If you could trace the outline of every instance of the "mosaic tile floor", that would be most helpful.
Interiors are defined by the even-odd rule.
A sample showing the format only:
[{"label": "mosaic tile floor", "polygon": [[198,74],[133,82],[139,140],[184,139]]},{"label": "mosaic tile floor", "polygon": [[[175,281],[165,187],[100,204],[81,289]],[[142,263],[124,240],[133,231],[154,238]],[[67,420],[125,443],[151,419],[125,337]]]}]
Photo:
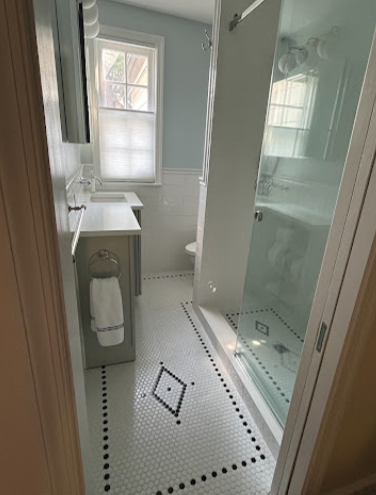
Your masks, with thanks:
[{"label": "mosaic tile floor", "polygon": [[192,276],[185,273],[146,277],[143,284],[143,295],[137,300],[136,311],[137,343],[137,357],[135,362],[86,371],[86,382],[89,420],[92,448],[92,464],[95,478],[96,494],[159,495],[174,493],[245,495],[266,495],[270,488],[275,462],[273,458],[210,342],[194,314],[191,306]]},{"label": "mosaic tile floor", "polygon": [[258,302],[253,310],[249,309],[240,313],[228,311],[223,314],[236,333],[241,317],[241,330],[239,334],[238,351],[243,361],[250,370],[253,377],[258,384],[259,388],[264,391],[264,396],[271,406],[280,422],[285,424],[301,357],[304,337],[298,333],[281,309],[268,308]]}]

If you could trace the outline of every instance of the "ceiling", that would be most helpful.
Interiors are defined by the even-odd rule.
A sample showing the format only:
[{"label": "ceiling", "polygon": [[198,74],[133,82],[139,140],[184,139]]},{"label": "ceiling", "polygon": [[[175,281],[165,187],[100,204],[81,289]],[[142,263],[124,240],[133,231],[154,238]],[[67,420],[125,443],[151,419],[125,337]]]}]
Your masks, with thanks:
[{"label": "ceiling", "polygon": [[112,0],[118,2],[137,6],[143,8],[168,14],[193,20],[212,24],[215,0]]}]

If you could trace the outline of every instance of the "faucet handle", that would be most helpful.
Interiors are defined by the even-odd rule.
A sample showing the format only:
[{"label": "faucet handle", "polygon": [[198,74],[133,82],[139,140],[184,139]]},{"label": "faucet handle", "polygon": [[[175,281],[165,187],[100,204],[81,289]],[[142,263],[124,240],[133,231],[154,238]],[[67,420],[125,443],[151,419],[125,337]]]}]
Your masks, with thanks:
[{"label": "faucet handle", "polygon": [[104,184],[101,178],[95,176],[93,179],[95,182],[95,180],[98,181],[101,187],[104,187]]},{"label": "faucet handle", "polygon": [[93,169],[92,169],[89,176],[91,180],[95,182],[96,181],[98,181],[101,186],[101,187],[105,187],[104,186],[102,179],[96,176],[95,175]]}]

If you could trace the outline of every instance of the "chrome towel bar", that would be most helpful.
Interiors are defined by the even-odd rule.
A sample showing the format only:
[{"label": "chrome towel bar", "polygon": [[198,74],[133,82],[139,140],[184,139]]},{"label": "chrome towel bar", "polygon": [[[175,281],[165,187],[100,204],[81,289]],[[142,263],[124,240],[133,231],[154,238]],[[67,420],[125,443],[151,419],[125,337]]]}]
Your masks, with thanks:
[{"label": "chrome towel bar", "polygon": [[73,237],[71,247],[71,253],[74,258],[78,242],[80,235],[81,227],[83,219],[84,214],[86,210],[86,205],[82,205],[78,207],[74,207],[68,206],[68,208],[69,212],[74,211],[80,211],[80,215],[77,224]]}]

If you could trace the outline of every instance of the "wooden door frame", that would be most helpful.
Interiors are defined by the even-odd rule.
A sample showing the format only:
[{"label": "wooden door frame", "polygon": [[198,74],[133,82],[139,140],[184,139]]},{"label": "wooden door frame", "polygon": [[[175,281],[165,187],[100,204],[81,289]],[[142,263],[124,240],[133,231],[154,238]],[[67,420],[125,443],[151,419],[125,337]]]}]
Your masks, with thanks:
[{"label": "wooden door frame", "polygon": [[[32,390],[39,417],[39,425],[30,421],[29,410],[19,411],[15,415],[20,422],[20,413],[31,432],[33,428],[40,428],[44,453],[45,465],[39,467],[48,473],[49,488],[40,495],[84,495],[85,491],[66,317],[53,193],[50,173],[44,110],[32,0],[0,0],[0,27],[2,46],[0,53],[0,64],[3,69],[0,79],[0,98],[1,102],[0,123],[0,185],[2,216],[6,220],[1,224],[3,243],[9,243],[19,306],[22,312],[22,332],[25,338]],[[29,490],[21,490],[21,486],[28,486],[29,480],[23,478],[27,467],[20,464],[17,468],[19,472],[19,484],[8,486],[8,492],[17,494],[36,493],[33,486],[29,486]],[[1,466],[1,479],[7,481],[9,467],[5,461]],[[40,445],[35,444],[36,451],[29,450],[29,455],[41,458]],[[4,291],[11,280],[2,274],[1,287]],[[6,436],[2,438],[4,451],[12,439]],[[26,383],[16,382],[21,392]],[[2,344],[6,346],[6,336]],[[22,449],[22,445],[12,447]],[[10,483],[17,482],[13,477]],[[10,329],[13,322],[9,320]]]},{"label": "wooden door frame", "polygon": [[[346,339],[352,337],[349,333],[351,317],[355,307],[356,300],[376,231],[376,219],[371,217],[369,207],[376,209],[376,191],[373,187],[373,183],[376,179],[375,161],[376,123],[376,38],[374,37],[351,140],[334,217],[329,237],[308,326],[306,339],[294,393],[271,491],[272,495],[303,494],[305,479],[316,442],[326,406]],[[316,344],[322,321],[329,325],[329,330],[325,338],[322,353],[317,352]]]},{"label": "wooden door frame", "polygon": [[[324,308],[323,317],[332,312],[331,327],[316,384],[312,397],[289,486],[289,493],[319,493],[321,484],[337,432],[338,425],[343,414],[343,408],[349,399],[350,384],[353,380],[353,370],[362,358],[367,333],[370,329],[367,321],[362,321],[361,333],[364,339],[360,339],[358,324],[361,314],[367,308],[370,293],[369,282],[375,279],[376,240],[376,168],[375,163],[376,151],[375,147],[376,137],[376,110],[374,106],[371,126],[368,134],[370,147],[373,151],[372,155],[367,157],[372,159],[372,170],[366,186],[366,193],[363,198],[360,217],[356,223],[356,230],[350,248],[350,255],[346,261],[346,268],[340,280],[340,266],[335,270],[329,295]],[[337,421],[332,424],[330,430],[326,429],[325,450],[319,453],[321,460],[313,458],[315,446],[320,439],[321,428],[329,417],[332,422],[334,417]],[[337,282],[341,284],[337,299],[333,297]],[[316,472],[310,472],[307,479],[308,469],[315,462]],[[339,391],[337,386],[341,383],[346,383],[346,388]],[[364,486],[354,487],[359,489],[367,486],[367,480],[361,480]],[[368,481],[375,483],[375,476]],[[347,366],[350,361],[352,366]],[[350,490],[346,493],[354,493]]]}]

